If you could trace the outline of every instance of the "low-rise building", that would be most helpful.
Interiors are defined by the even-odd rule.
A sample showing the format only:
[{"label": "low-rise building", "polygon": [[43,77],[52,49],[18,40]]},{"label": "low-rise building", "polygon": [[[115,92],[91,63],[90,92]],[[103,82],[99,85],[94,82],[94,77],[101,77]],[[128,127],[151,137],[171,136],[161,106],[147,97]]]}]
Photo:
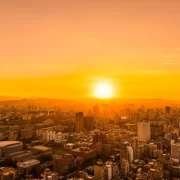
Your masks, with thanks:
[{"label": "low-rise building", "polygon": [[32,168],[34,168],[39,165],[40,165],[40,161],[36,159],[31,159],[33,160],[29,160],[24,162],[18,162],[17,165],[18,173],[22,175],[29,174],[31,174]]},{"label": "low-rise building", "polygon": [[98,153],[97,149],[92,149],[84,147],[79,147],[81,148],[76,148],[71,151],[74,155],[81,157],[83,157],[85,159],[95,159],[97,157],[97,153]]},{"label": "low-rise building", "polygon": [[0,144],[0,157],[4,157],[9,154],[15,152],[22,151],[23,147],[22,146],[22,142],[18,141],[1,141]]},{"label": "low-rise building", "polygon": [[57,173],[58,173],[59,176],[61,176],[68,172],[68,170],[69,170],[73,167],[75,166],[75,160],[72,154],[66,154],[64,155],[54,155],[53,158],[53,171]]},{"label": "low-rise building", "polygon": [[3,180],[12,180],[17,178],[17,170],[13,168],[7,167],[0,167],[0,179]]},{"label": "low-rise building", "polygon": [[48,155],[52,155],[52,148],[47,147],[39,145],[40,146],[33,146],[31,150],[34,155],[40,155],[41,154],[45,156]]}]

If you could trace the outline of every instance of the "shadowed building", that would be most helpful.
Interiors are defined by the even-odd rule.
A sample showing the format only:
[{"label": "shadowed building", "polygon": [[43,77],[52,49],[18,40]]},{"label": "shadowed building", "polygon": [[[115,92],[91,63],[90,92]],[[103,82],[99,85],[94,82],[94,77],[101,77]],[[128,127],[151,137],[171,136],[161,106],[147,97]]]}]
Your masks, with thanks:
[{"label": "shadowed building", "polygon": [[17,178],[17,170],[13,168],[7,167],[1,167],[0,170],[0,179],[3,180],[12,180]]},{"label": "shadowed building", "polygon": [[139,122],[138,125],[138,141],[143,142],[149,142],[151,138],[150,135],[150,122]]},{"label": "shadowed building", "polygon": [[59,176],[66,174],[74,165],[75,167],[75,160],[72,154],[67,154],[63,155],[54,155],[53,158],[53,171],[57,173],[58,173]]},{"label": "shadowed building", "polygon": [[104,180],[104,174],[105,176],[104,171],[104,165],[102,161],[103,160],[98,160],[94,166],[94,176],[95,180]]},{"label": "shadowed building", "polygon": [[75,128],[76,133],[77,132],[81,132],[84,128],[84,121],[83,112],[79,112],[77,113],[76,114]]},{"label": "shadowed building", "polygon": [[94,129],[94,125],[95,121],[94,122],[94,117],[89,116],[85,116],[87,117],[84,117],[84,128],[88,130],[89,131]]},{"label": "shadowed building", "polygon": [[20,151],[22,151],[23,147],[22,146],[22,142],[18,141],[1,141],[0,144],[0,157],[4,157],[9,154],[12,153]]}]

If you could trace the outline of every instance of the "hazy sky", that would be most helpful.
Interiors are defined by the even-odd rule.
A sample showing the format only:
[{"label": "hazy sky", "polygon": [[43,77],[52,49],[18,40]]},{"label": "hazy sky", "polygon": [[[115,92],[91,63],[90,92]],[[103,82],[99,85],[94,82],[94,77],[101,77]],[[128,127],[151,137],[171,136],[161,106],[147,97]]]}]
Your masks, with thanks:
[{"label": "hazy sky", "polygon": [[116,96],[127,97],[135,97],[140,98],[147,97],[180,98],[180,33],[180,0],[6,0],[0,2],[0,79],[1,87],[0,94],[5,95],[59,97],[85,97],[91,95],[91,87],[93,83],[100,79],[105,78],[112,80],[115,84],[117,88]]}]

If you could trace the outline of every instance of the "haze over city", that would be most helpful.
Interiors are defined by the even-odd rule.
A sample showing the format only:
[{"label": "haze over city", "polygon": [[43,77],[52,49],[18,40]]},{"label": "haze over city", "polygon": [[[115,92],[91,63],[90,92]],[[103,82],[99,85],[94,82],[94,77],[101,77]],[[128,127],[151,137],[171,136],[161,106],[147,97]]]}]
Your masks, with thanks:
[{"label": "haze over city", "polygon": [[85,98],[97,98],[97,93],[93,92],[98,83],[108,83],[113,89],[112,98],[151,98],[180,99],[179,91],[180,87],[178,83],[180,76],[180,41],[179,37],[180,25],[179,21],[180,17],[180,2],[177,0],[163,0],[140,1],[128,0],[124,1],[120,0],[94,0],[90,1],[78,0],[54,0],[50,1],[46,0],[30,1],[17,0],[13,1],[7,0],[1,2],[0,9],[0,20],[1,24],[0,33],[0,63],[1,67],[0,76],[1,89],[0,93],[2,96],[39,97],[72,99]]}]

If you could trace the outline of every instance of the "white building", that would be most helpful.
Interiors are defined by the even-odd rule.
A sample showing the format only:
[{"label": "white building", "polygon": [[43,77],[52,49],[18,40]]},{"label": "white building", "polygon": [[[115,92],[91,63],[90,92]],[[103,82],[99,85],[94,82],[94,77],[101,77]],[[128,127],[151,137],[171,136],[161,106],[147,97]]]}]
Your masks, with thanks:
[{"label": "white building", "polygon": [[133,148],[130,146],[127,147],[129,156],[129,162],[132,163],[134,159],[133,156]]},{"label": "white building", "polygon": [[112,180],[112,165],[110,164],[106,164],[105,166],[105,170],[107,173],[107,180]]},{"label": "white building", "polygon": [[151,140],[150,131],[150,122],[139,122],[138,125],[138,141],[145,142],[149,142]]},{"label": "white building", "polygon": [[42,136],[42,140],[46,141],[47,142],[53,141],[57,143],[62,143],[62,142],[67,140],[67,135],[68,134],[54,131],[46,131]]}]

